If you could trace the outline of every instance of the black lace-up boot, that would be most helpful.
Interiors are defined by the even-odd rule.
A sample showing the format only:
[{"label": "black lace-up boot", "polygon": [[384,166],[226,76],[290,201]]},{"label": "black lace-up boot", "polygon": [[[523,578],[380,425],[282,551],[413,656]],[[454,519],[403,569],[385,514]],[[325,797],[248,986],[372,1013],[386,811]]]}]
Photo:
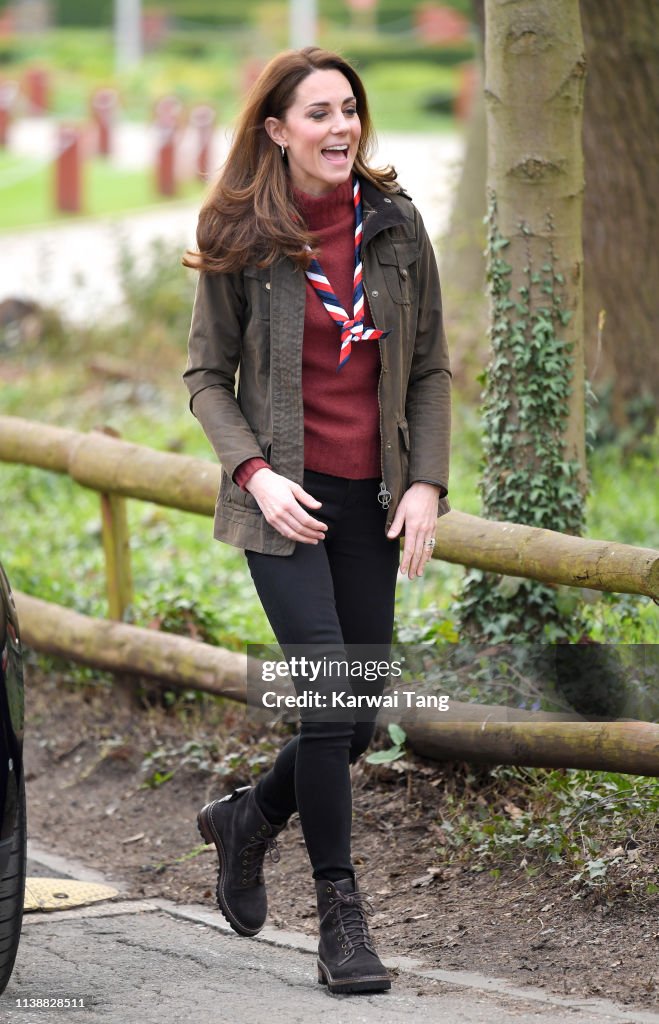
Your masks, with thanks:
[{"label": "black lace-up boot", "polygon": [[285,824],[274,826],[266,819],[257,804],[252,786],[237,788],[230,794],[203,807],[197,818],[198,829],[206,844],[215,843],[219,859],[217,898],[219,908],[233,929],[241,935],[252,936],[261,931],[267,915],[267,900],[263,871],[264,858],[267,851],[272,861],[278,861],[280,857],[275,836],[281,831]]},{"label": "black lace-up boot", "polygon": [[318,982],[327,985],[330,993],[339,993],[369,991],[383,991],[391,989],[391,979],[375,950],[368,928],[367,915],[374,912],[367,893],[359,892],[356,881],[350,877],[333,882],[323,879],[316,879],[316,888],[320,928],[320,939],[318,955]]}]

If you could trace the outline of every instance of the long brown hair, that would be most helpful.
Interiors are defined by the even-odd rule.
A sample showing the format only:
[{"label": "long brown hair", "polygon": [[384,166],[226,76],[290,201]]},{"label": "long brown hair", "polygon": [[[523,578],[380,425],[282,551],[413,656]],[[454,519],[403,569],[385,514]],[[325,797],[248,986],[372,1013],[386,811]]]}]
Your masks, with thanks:
[{"label": "long brown hair", "polygon": [[299,265],[307,267],[311,257],[307,245],[313,247],[314,239],[296,212],[285,162],[264,127],[265,119],[272,116],[281,120],[294,99],[295,90],[303,79],[316,70],[337,70],[345,76],[353,89],[361,125],[361,136],[354,164],[355,172],[384,192],[398,192],[395,169],[371,169],[367,162],[373,148],[374,134],[363,83],[354,68],[338,54],[315,47],[307,47],[301,50],[287,51],[274,57],[266,66],[249,92],[224,166],[201,208],[196,235],[198,252],[187,251],[183,259],[184,266],[209,272],[237,271],[251,262],[266,267],[285,254]]}]

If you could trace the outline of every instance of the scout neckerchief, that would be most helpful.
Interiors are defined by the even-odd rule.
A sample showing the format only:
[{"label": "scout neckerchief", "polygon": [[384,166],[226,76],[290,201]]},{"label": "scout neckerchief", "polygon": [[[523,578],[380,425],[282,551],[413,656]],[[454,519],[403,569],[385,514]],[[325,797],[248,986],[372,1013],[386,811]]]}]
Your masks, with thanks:
[{"label": "scout neckerchief", "polygon": [[372,328],[364,329],[364,297],[362,277],[361,248],[363,230],[361,192],[359,180],[355,175],[353,187],[353,202],[355,210],[355,252],[353,298],[353,315],[351,319],[340,303],[334,292],[317,259],[312,259],[310,266],[306,271],[307,276],[330,316],[337,324],[340,330],[341,342],[337,372],[343,367],[350,357],[352,343],[363,340],[376,340],[386,337],[390,332]]}]

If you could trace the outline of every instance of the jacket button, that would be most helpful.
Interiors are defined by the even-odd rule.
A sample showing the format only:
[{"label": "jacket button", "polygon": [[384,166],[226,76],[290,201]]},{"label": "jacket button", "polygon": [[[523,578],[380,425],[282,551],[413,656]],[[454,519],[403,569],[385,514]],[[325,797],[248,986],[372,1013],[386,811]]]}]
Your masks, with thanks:
[{"label": "jacket button", "polygon": [[371,293],[372,296],[377,298],[379,296],[379,292],[377,290],[373,290]]},{"label": "jacket button", "polygon": [[392,446],[390,442],[387,442],[386,444],[386,448],[387,450],[391,450]]},{"label": "jacket button", "polygon": [[392,200],[388,197],[384,199],[384,202],[390,204],[392,203]]},{"label": "jacket button", "polygon": [[408,277],[408,273],[407,269],[401,267],[400,272],[401,276],[404,280]]},{"label": "jacket button", "polygon": [[266,282],[265,286],[266,290],[270,290],[271,286],[270,282]]}]

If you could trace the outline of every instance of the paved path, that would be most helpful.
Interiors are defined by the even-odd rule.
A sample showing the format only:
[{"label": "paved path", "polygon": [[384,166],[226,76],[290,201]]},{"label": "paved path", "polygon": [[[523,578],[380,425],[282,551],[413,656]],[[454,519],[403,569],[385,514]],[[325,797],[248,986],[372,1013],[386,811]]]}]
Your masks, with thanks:
[{"label": "paved path", "polygon": [[[407,1020],[420,1024],[559,1024],[571,1019],[583,1024],[659,1024],[659,1013],[630,1010],[602,1000],[579,1000],[554,996],[534,987],[522,988],[472,972],[424,971],[403,958],[384,960],[397,973],[390,993],[355,996],[331,996],[316,982],[315,941],[301,934],[279,932],[268,927],[254,940],[234,935],[219,913],[199,905],[181,906],[162,900],[131,901],[119,899],[69,911],[27,914],[15,972],[0,1003],[0,1018],[7,1024],[62,1024],[72,1020],[87,1024],[177,1024],[188,1021],[198,1024],[254,1024],[266,1020],[274,1024],[315,1024],[331,1017],[333,1024],[397,1024]],[[64,861],[30,845],[29,872],[90,881],[105,881],[81,865]],[[34,1009],[16,1004],[17,1000],[59,997],[84,1000],[84,1009]]]},{"label": "paved path", "polygon": [[[146,259],[153,240],[163,239],[182,250],[193,243],[199,204],[175,202],[157,205],[150,210],[119,217],[96,219],[77,218],[74,222],[1,234],[0,301],[9,296],[35,299],[59,307],[77,322],[100,315],[111,316],[119,312],[122,298],[116,266],[121,238],[138,259]],[[447,224],[453,187],[460,165],[463,144],[459,136],[395,134],[382,134],[374,163],[380,166],[391,162],[398,168],[399,178],[422,212],[431,237],[437,238]],[[11,138],[11,151],[46,161],[54,145],[54,126],[51,121],[36,119],[15,124]],[[116,163],[123,167],[144,167],[152,163],[155,141],[152,132],[142,126],[125,124],[118,133]],[[228,151],[229,138],[226,128],[216,132],[214,151],[219,165]],[[184,164],[192,159],[192,139],[184,137],[182,149]]]}]

